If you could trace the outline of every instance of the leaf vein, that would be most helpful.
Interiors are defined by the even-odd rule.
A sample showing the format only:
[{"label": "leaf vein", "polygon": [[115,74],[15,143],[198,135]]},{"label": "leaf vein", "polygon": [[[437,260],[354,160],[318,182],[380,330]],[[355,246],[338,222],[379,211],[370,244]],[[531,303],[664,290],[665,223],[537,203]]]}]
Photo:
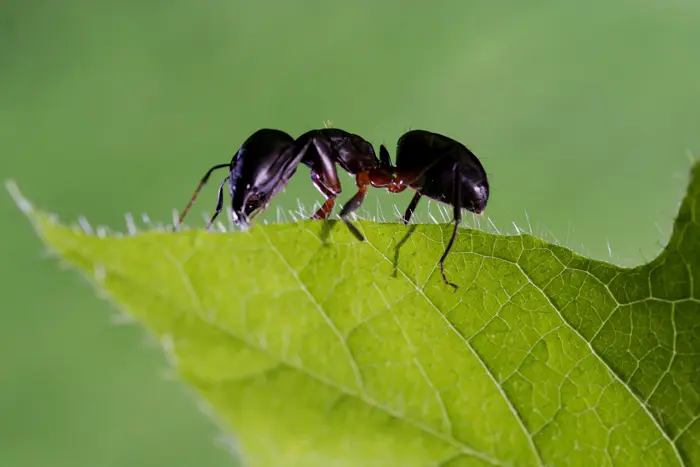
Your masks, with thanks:
[{"label": "leaf vein", "polygon": [[[416,288],[418,292],[446,323],[451,330],[462,340],[480,364],[492,382],[500,393],[524,434],[539,464],[543,466],[543,461],[533,439],[525,426],[521,416],[503,389],[498,383],[495,377],[482,358],[476,351],[471,344],[440,311],[436,304],[432,301],[418,285],[412,281],[402,268],[398,268],[404,278]],[[367,244],[388,262],[392,261],[382,253],[371,241],[367,240]],[[431,271],[431,275],[435,273],[435,268]]]},{"label": "leaf vein", "polygon": [[520,265],[516,264],[523,274],[540,292],[558,314],[560,318],[581,340],[587,344],[591,353],[599,359],[599,360],[611,374],[630,394],[642,408],[662,435],[668,442],[673,450],[680,465],[684,466],[685,464],[677,446],[648,407],[632,389],[623,381],[621,377],[595,349],[591,343],[579,332],[577,328],[570,323],[544,290],[540,288]]}]

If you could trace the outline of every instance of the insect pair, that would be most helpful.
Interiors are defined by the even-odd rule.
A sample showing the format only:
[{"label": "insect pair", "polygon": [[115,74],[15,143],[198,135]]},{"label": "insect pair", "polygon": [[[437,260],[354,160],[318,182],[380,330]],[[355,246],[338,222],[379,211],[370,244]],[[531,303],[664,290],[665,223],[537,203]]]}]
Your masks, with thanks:
[{"label": "insect pair", "polygon": [[395,166],[391,161],[389,151],[381,144],[378,158],[371,143],[359,136],[337,128],[325,128],[310,131],[295,139],[283,131],[272,129],[262,129],[255,132],[245,141],[229,163],[216,165],[205,174],[190,201],[179,217],[181,223],[201,190],[215,170],[227,168],[229,172],[219,186],[216,209],[207,227],[209,228],[223,209],[225,183],[229,184],[232,217],[238,226],[244,228],[250,226],[254,218],[265,210],[271,201],[288,183],[300,163],[309,167],[312,182],[326,200],[313,216],[314,219],[325,219],[332,213],[336,198],[342,192],[336,164],[356,178],[357,191],[342,208],[339,215],[353,234],[362,242],[364,237],[348,218],[364,201],[369,186],[384,188],[393,193],[401,192],[408,188],[416,191],[402,219],[407,225],[422,196],[453,206],[454,213],[454,228],[448,244],[439,262],[442,276],[445,283],[457,288],[445,275],[444,262],[455,241],[463,209],[478,214],[484,212],[489,196],[489,186],[486,173],[477,157],[462,144],[446,136],[423,130],[412,130],[402,135],[397,144]]}]

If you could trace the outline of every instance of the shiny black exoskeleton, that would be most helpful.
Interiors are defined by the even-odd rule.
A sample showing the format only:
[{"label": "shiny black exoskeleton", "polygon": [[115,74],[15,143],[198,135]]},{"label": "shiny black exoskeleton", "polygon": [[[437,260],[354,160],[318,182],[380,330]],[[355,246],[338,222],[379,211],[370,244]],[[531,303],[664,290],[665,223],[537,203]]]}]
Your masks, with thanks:
[{"label": "shiny black exoskeleton", "polygon": [[358,191],[342,209],[340,215],[354,235],[361,241],[365,238],[347,218],[349,214],[358,208],[365,196],[369,184],[368,171],[377,168],[380,164],[370,143],[359,136],[339,129],[327,128],[307,132],[295,140],[285,132],[269,129],[258,130],[245,141],[229,163],[214,166],[205,174],[190,201],[179,217],[180,224],[202,188],[216,169],[229,168],[230,173],[221,183],[218,193],[217,207],[207,227],[211,226],[223,208],[224,185],[228,182],[232,202],[231,209],[234,221],[242,228],[248,227],[254,218],[266,209],[272,198],[281,191],[295,173],[300,162],[309,167],[312,182],[327,200],[314,215],[314,219],[326,219],[331,212],[341,188],[335,163],[349,173],[356,176]]},{"label": "shiny black exoskeleton", "polygon": [[371,183],[370,175],[377,170],[381,170],[381,165],[371,144],[361,137],[343,130],[334,128],[326,128],[310,131],[300,136],[297,140],[297,144],[306,146],[305,153],[301,162],[309,167],[312,182],[326,199],[323,205],[314,215],[313,219],[326,219],[330,214],[335,204],[335,200],[342,190],[338,177],[336,164],[356,178],[357,192],[343,207],[339,215],[359,241],[363,241],[364,237],[348,219],[349,215],[360,207],[367,193],[367,188]]},{"label": "shiny black exoskeleton", "polygon": [[[409,188],[416,191],[403,217],[403,222],[408,223],[420,199],[424,196],[452,206],[454,214],[454,228],[448,244],[439,262],[443,281],[457,289],[457,286],[447,280],[444,269],[444,262],[455,241],[463,209],[480,215],[486,207],[489,197],[489,185],[486,173],[478,158],[463,144],[446,136],[423,130],[411,130],[403,135],[397,143],[395,167],[389,164],[389,154],[384,144],[380,148],[380,156],[383,170],[382,174],[372,177],[372,186],[385,187],[391,192],[397,193]],[[389,172],[391,177],[382,179]]]},{"label": "shiny black exoskeleton", "polygon": [[280,130],[268,129],[261,129],[252,134],[241,146],[228,164],[219,164],[210,168],[200,182],[188,204],[179,217],[180,225],[196,199],[199,192],[207,182],[212,173],[218,169],[229,168],[229,173],[220,184],[216,209],[207,227],[208,230],[223,209],[224,187],[228,181],[231,200],[231,209],[234,221],[241,227],[249,226],[253,218],[264,210],[272,199],[287,183],[296,170],[301,158],[300,151],[296,151],[295,140],[288,134]]}]

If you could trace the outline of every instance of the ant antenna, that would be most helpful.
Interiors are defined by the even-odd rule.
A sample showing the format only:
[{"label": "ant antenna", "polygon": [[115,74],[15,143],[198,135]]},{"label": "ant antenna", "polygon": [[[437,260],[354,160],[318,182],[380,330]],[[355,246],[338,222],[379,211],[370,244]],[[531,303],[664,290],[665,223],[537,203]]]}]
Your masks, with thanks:
[{"label": "ant antenna", "polygon": [[224,168],[230,168],[232,164],[228,163],[226,164],[222,164],[216,165],[209,169],[208,171],[201,180],[198,186],[187,205],[180,215],[178,221],[178,225],[181,225],[184,218],[188,212],[195,201],[199,193],[204,186],[207,182],[213,172],[216,170]]}]

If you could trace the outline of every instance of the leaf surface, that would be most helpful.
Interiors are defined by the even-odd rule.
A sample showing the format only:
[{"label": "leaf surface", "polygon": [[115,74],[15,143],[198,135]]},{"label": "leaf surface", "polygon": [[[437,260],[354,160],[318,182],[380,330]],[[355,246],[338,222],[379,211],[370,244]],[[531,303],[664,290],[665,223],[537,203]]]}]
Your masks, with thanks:
[{"label": "leaf surface", "polygon": [[220,422],[238,440],[242,459],[252,466],[282,466],[643,465],[700,465],[700,163],[696,163],[667,248],[651,263],[630,269],[588,259],[529,235],[503,236],[462,228],[446,266],[450,278],[461,286],[456,292],[443,284],[436,264],[449,237],[450,225],[401,225],[360,221],[368,241],[359,243],[339,224],[306,221],[291,224],[259,225],[244,233],[169,232],[152,230],[127,236],[96,236],[58,222],[14,193],[47,246],[94,281],[95,285],[159,339],[178,373],[210,405]]}]

